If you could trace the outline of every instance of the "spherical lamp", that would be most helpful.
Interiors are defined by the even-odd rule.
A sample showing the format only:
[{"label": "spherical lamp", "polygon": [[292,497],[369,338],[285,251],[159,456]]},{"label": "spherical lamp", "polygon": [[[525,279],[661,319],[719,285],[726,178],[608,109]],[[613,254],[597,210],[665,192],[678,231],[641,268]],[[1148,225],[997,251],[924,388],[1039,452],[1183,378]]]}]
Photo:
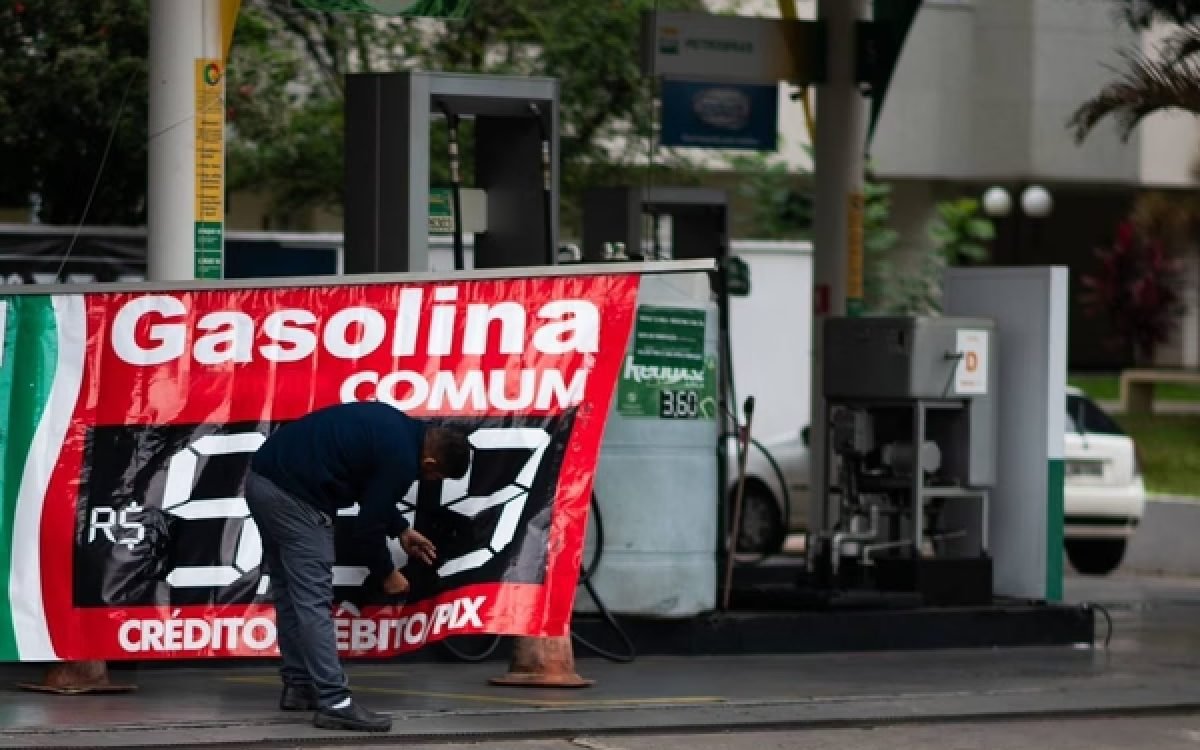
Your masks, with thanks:
[{"label": "spherical lamp", "polygon": [[1012,200],[1008,191],[1002,187],[995,186],[990,188],[983,194],[982,201],[983,208],[986,214],[991,217],[998,218],[1004,217],[1010,214],[1012,207]]},{"label": "spherical lamp", "polygon": [[1021,196],[1022,209],[1026,215],[1035,218],[1045,218],[1053,211],[1053,199],[1050,193],[1044,187],[1035,185],[1027,188]]}]

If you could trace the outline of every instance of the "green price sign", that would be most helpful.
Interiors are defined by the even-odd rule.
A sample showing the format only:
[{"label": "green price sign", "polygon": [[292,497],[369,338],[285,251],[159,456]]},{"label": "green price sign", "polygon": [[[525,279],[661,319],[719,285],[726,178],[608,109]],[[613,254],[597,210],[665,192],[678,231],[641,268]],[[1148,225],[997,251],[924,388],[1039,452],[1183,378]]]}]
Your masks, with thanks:
[{"label": "green price sign", "polygon": [[677,419],[713,419],[716,415],[716,358],[706,354],[704,345],[706,314],[704,310],[643,305],[638,307],[632,350],[626,358],[618,385],[617,410],[622,416],[638,418]]},{"label": "green price sign", "polygon": [[292,0],[299,6],[320,11],[338,13],[358,13],[408,17],[465,18],[474,0]]},{"label": "green price sign", "polygon": [[429,232],[433,234],[449,234],[455,231],[455,217],[453,211],[452,190],[445,188],[435,188],[430,190],[428,207],[429,227]]},{"label": "green price sign", "polygon": [[199,279],[221,279],[223,263],[223,224],[219,222],[195,222],[194,227],[194,278]]}]

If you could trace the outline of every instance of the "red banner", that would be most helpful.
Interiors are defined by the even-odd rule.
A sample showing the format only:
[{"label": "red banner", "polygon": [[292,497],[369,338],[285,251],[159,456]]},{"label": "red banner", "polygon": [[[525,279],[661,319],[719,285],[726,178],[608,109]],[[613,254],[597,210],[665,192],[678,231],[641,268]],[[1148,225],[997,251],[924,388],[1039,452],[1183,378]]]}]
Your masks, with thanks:
[{"label": "red banner", "polygon": [[[434,567],[405,560],[397,544],[393,553],[414,587],[405,603],[373,600],[359,588],[367,570],[340,563],[335,569],[338,646],[343,655],[392,655],[452,635],[488,633],[553,637],[567,633],[574,600],[592,480],[612,392],[630,332],[638,286],[636,275],[610,275],[485,281],[83,295],[84,348],[77,397],[45,495],[41,518],[41,587],[46,627],[56,658],[76,660],[260,656],[277,654],[269,577],[262,569],[262,543],[240,493],[249,458],[275,427],[331,403],[375,399],[432,421],[466,427],[477,452],[464,480],[417,484],[398,507],[440,550]],[[353,521],[353,507],[338,517],[338,539]]]}]

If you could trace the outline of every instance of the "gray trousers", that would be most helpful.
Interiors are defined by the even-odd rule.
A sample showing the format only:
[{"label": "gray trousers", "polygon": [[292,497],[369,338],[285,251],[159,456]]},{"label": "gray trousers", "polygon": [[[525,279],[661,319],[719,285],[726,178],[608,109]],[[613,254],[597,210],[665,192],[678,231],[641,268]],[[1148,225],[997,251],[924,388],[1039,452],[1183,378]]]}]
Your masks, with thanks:
[{"label": "gray trousers", "polygon": [[318,691],[320,707],[327,707],[349,697],[348,683],[337,653],[335,629],[332,615],[333,593],[334,538],[332,519],[308,503],[286,492],[267,479],[250,471],[245,484],[245,497],[249,511],[259,530],[276,611],[278,643],[282,661],[281,676],[286,684],[314,686]]}]

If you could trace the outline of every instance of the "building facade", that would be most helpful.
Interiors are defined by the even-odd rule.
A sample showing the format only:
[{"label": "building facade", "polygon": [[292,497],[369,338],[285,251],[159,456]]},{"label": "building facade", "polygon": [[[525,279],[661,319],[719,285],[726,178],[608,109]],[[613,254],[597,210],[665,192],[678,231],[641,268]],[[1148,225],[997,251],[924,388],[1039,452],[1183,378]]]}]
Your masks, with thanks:
[{"label": "building facade", "polygon": [[[1111,81],[1122,62],[1117,51],[1140,46],[1152,52],[1161,32],[1138,35],[1116,17],[1116,3],[1100,0],[925,0],[901,59],[871,150],[878,174],[896,184],[898,226],[905,237],[917,236],[936,199],[980,192],[993,185],[1005,187],[1015,199],[1011,215],[998,219],[994,262],[1002,264],[1066,264],[1072,269],[1071,367],[1104,369],[1127,365],[1127,354],[1106,344],[1111,337],[1107,321],[1087,316],[1080,304],[1081,278],[1095,266],[1094,250],[1111,242],[1116,225],[1127,216],[1137,192],[1151,188],[1174,190],[1196,189],[1191,172],[1198,132],[1194,117],[1169,113],[1151,117],[1123,142],[1112,120],[1104,121],[1080,144],[1066,124],[1079,104]],[[1190,304],[1173,341],[1158,351],[1160,365],[1200,366],[1200,338],[1195,291],[1199,282],[1194,251],[1185,254]],[[1024,215],[1017,197],[1028,185],[1043,185],[1053,197],[1053,211],[1043,219]]]},{"label": "building facade", "polygon": [[[1129,363],[1126,353],[1107,345],[1111,331],[1107,321],[1087,316],[1080,303],[1081,280],[1095,265],[1094,250],[1111,242],[1117,224],[1127,216],[1137,193],[1148,189],[1195,190],[1193,170],[1200,133],[1195,117],[1176,113],[1154,114],[1123,141],[1112,121],[1104,121],[1080,144],[1067,124],[1075,108],[1116,76],[1121,50],[1140,47],[1152,53],[1164,30],[1139,34],[1120,21],[1113,0],[924,0],[900,59],[868,153],[876,177],[893,185],[893,224],[902,236],[899,252],[913,251],[925,241],[925,230],[939,200],[980,195],[991,186],[1004,187],[1014,199],[1012,213],[996,220],[997,234],[992,262],[999,264],[1066,264],[1072,269],[1071,358],[1072,369],[1116,369]],[[1171,344],[1159,348],[1160,365],[1200,367],[1200,267],[1194,250],[1185,254],[1188,310]],[[782,157],[796,168],[811,168],[803,149],[808,137],[802,106],[783,95],[781,105]],[[1030,185],[1045,186],[1054,200],[1051,213],[1041,219],[1023,214],[1018,196]],[[755,0],[734,5],[741,14],[779,16],[780,4],[774,0]],[[795,3],[800,17],[815,18],[817,4],[809,0]]]}]

